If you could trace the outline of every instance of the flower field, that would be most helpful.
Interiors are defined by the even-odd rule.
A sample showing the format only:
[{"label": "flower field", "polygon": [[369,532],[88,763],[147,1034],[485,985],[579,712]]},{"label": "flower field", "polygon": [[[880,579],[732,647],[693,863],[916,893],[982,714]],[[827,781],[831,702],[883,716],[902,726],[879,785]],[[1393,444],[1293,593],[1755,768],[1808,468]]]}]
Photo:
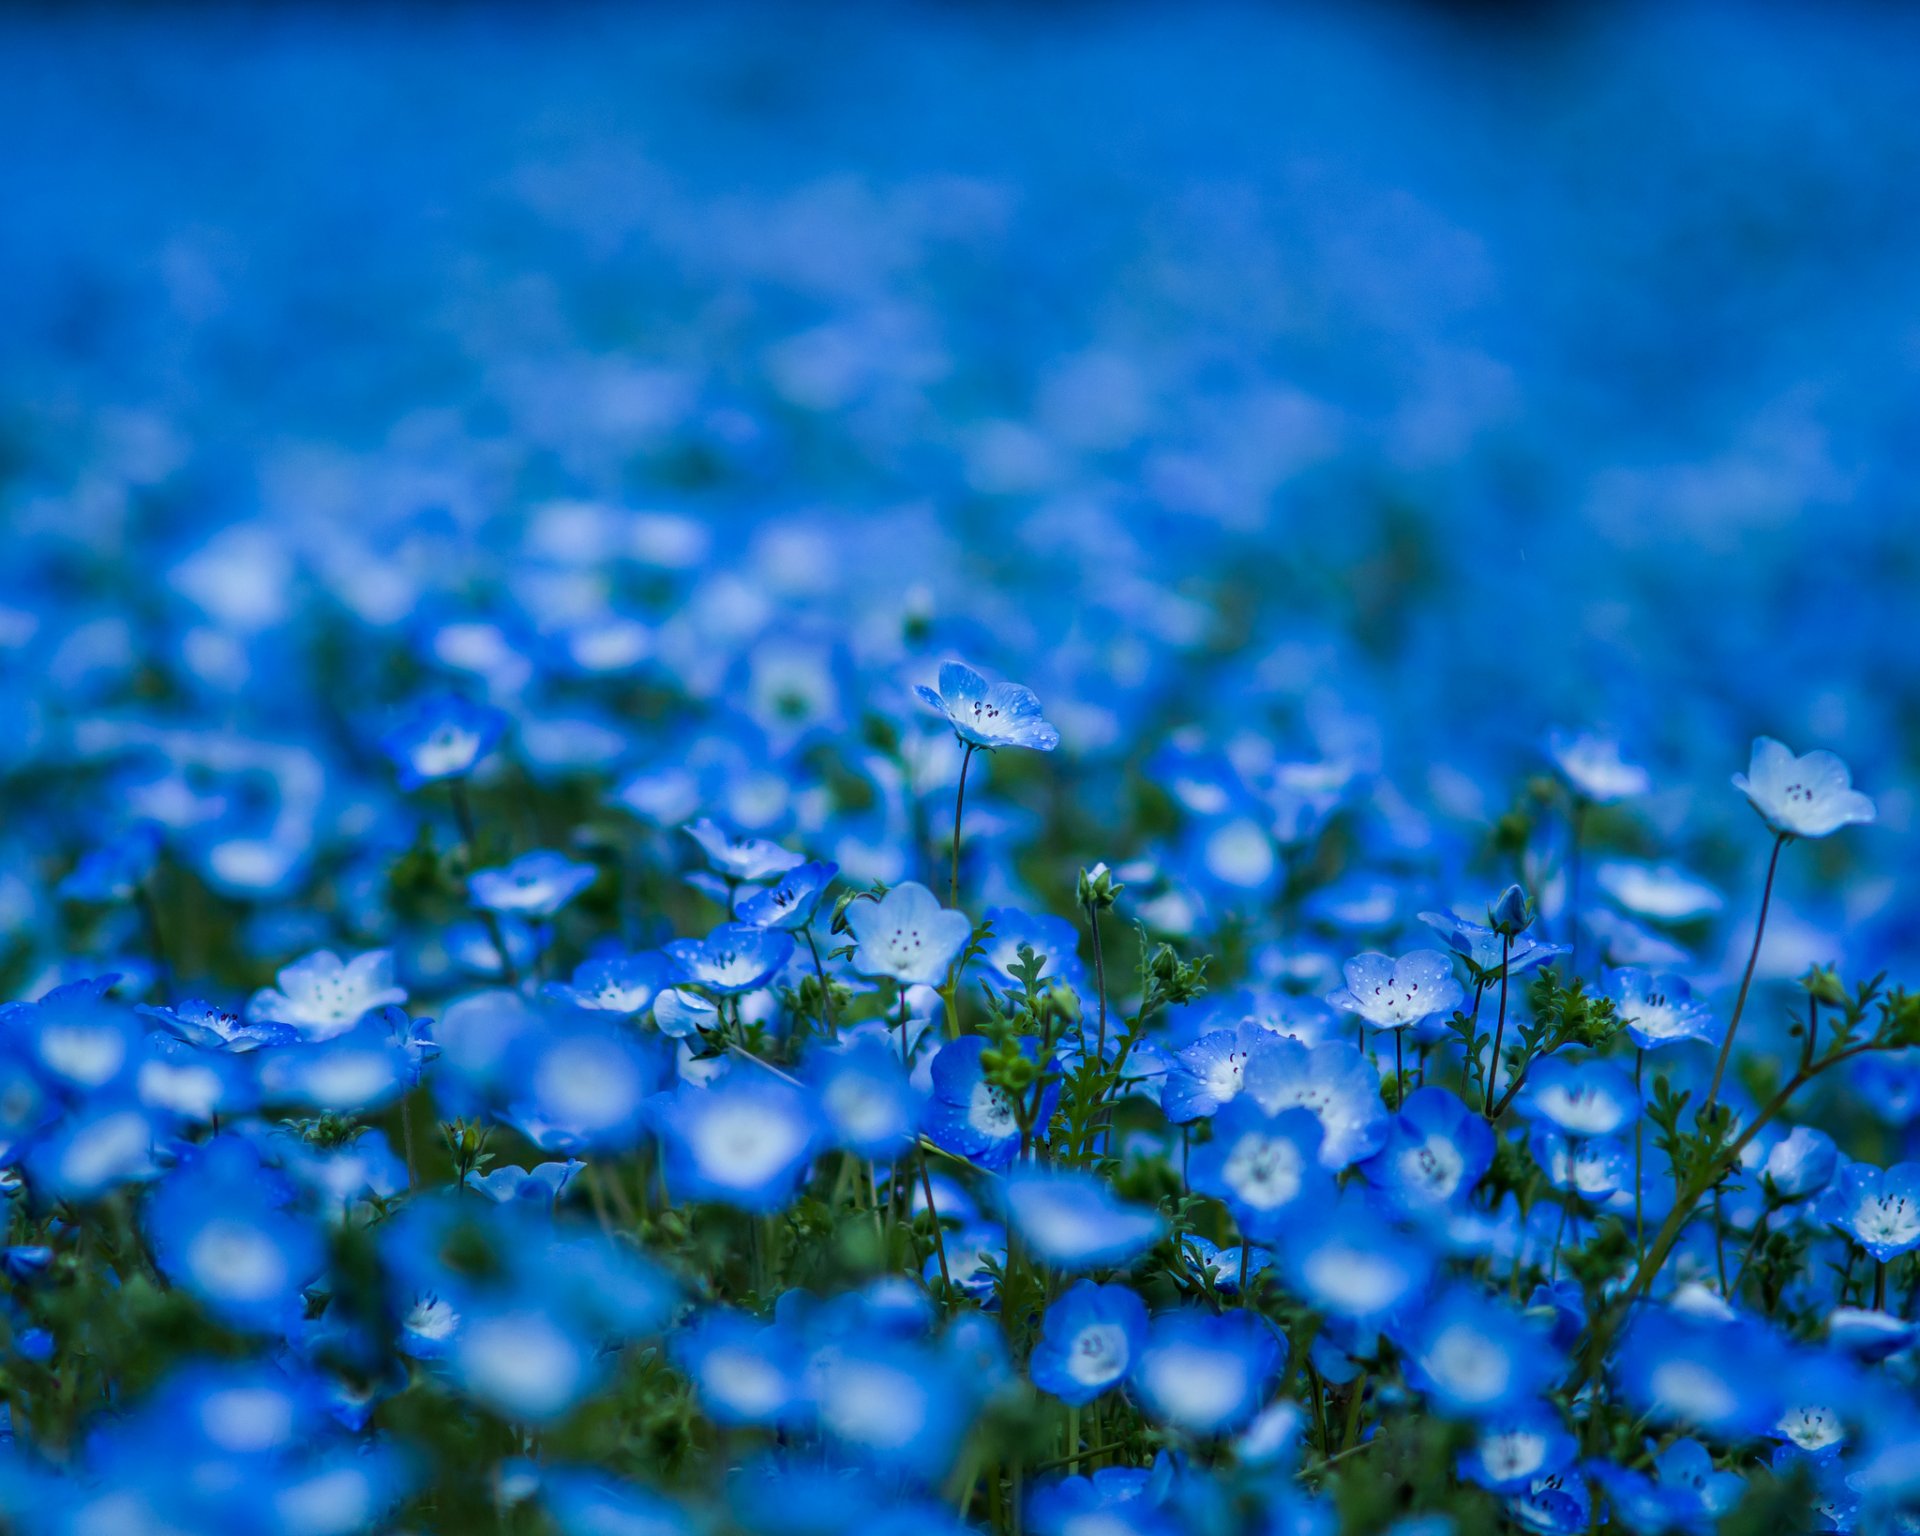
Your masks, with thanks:
[{"label": "flower field", "polygon": [[1685,4],[1658,8],[1102,6],[20,8],[1,17],[0,683],[0,1531],[20,1536],[1469,1536],[1920,1531],[1920,644],[1917,19],[1898,9]]}]

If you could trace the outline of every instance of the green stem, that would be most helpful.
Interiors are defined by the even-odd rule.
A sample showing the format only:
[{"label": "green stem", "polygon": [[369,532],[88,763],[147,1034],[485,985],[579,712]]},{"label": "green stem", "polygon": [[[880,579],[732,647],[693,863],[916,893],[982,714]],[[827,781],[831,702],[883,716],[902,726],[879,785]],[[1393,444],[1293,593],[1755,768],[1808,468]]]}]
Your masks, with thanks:
[{"label": "green stem", "polygon": [[949,907],[958,908],[958,886],[962,817],[967,774],[971,758],[977,748],[971,743],[965,743],[957,788],[952,841],[949,901]]},{"label": "green stem", "polygon": [[1485,1116],[1490,1120],[1495,1118],[1494,1101],[1507,1007],[1508,991],[1508,974],[1510,955],[1511,935],[1502,933],[1502,963],[1500,973],[1500,997],[1497,1025],[1486,1073]]},{"label": "green stem", "polygon": [[1788,839],[1786,833],[1777,834],[1770,858],[1754,938],[1733,1012],[1717,1060],[1707,1096],[1702,1106],[1702,1113],[1714,1106],[1732,1051],[1736,1033],[1751,986],[1765,930],[1776,873],[1781,853]]}]

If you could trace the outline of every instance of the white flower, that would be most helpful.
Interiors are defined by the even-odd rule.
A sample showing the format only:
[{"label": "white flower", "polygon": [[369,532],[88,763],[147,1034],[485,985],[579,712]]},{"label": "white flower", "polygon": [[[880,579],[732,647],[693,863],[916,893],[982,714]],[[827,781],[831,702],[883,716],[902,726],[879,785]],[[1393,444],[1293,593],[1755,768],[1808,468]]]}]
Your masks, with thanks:
[{"label": "white flower", "polygon": [[406,1002],[407,992],[394,985],[392,951],[383,949],[363,953],[344,962],[332,951],[320,950],[282,969],[277,975],[278,989],[262,988],[247,1004],[249,1021],[279,1023],[295,1026],[310,1040],[323,1040],[345,1033],[369,1012],[384,1006]]},{"label": "white flower", "polygon": [[1877,813],[1872,799],[1852,788],[1849,770],[1839,757],[1820,749],[1798,757],[1782,743],[1766,736],[1755,739],[1748,773],[1733,775],[1732,783],[1743,792],[1770,827],[1784,836],[1822,838],[1847,825],[1874,821]]}]

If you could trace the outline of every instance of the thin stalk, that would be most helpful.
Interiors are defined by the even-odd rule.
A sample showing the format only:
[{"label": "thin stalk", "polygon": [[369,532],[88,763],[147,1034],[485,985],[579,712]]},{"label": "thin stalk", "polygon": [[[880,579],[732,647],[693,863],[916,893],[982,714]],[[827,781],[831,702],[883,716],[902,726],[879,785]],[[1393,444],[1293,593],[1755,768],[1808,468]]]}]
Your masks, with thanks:
[{"label": "thin stalk", "polygon": [[1702,1107],[1702,1114],[1714,1105],[1730,1058],[1737,1030],[1751,986],[1765,930],[1774,883],[1781,852],[1788,839],[1786,833],[1777,834],[1770,858],[1753,942],[1735,1005],[1721,1048],[1707,1095]]},{"label": "thin stalk", "polygon": [[[1643,1195],[1644,1114],[1636,1116],[1635,1131],[1635,1179],[1634,1202],[1635,1243],[1636,1256],[1644,1254]],[[1645,1052],[1643,1048],[1637,1048],[1635,1054],[1635,1070],[1634,1081],[1636,1100],[1640,1101]]]},{"label": "thin stalk", "polygon": [[1098,1028],[1097,1059],[1104,1068],[1108,1013],[1103,952],[1098,907],[1089,903],[1089,912],[1098,1004]]},{"label": "thin stalk", "polygon": [[958,909],[958,882],[962,818],[967,774],[972,756],[977,749],[973,743],[965,743],[956,796],[951,855],[949,906]]},{"label": "thin stalk", "polygon": [[1508,995],[1508,976],[1511,941],[1511,935],[1502,933],[1502,962],[1500,974],[1500,996],[1498,1017],[1491,1055],[1486,1072],[1485,1115],[1490,1120],[1494,1118],[1494,1099],[1503,1038]]},{"label": "thin stalk", "polygon": [[922,1151],[919,1158],[921,1183],[928,1207],[928,1212],[934,1235],[934,1245],[943,1286],[950,1289],[951,1282],[944,1245],[944,1236],[931,1182],[926,1153]]},{"label": "thin stalk", "polygon": [[810,924],[803,930],[813,962],[817,981],[821,991],[823,1020],[830,1035],[837,1032],[832,995],[824,971],[822,959]]}]

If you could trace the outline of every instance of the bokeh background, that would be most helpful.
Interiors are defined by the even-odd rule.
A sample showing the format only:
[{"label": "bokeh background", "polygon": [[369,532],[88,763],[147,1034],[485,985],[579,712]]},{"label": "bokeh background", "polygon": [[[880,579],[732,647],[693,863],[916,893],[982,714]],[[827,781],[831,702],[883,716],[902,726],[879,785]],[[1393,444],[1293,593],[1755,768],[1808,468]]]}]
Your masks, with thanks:
[{"label": "bokeh background", "polygon": [[[1034,686],[1066,738],[1044,815],[1056,865],[1150,846],[1130,789],[1182,725],[1355,770],[1408,848],[1497,817],[1556,725],[1614,729],[1660,786],[1621,842],[1677,846],[1735,896],[1700,965],[1738,950],[1761,835],[1727,781],[1757,730],[1846,755],[1883,821],[1792,869],[1770,969],[1842,950],[1867,965],[1915,954],[1909,866],[1920,599],[1920,198],[1912,77],[1920,20],[1902,7],[1146,5],[49,8],[0,15],[0,685],[10,963],[26,976],[75,945],[42,892],[112,821],[152,814],[179,829],[182,864],[224,900],[294,904],[251,940],[262,963],[355,918],[353,881],[411,835],[373,810],[378,721],[430,673],[512,706],[528,772],[612,784],[653,764],[727,756],[723,807],[741,826],[807,831],[822,742],[852,742],[942,655],[960,654]],[[902,874],[882,827],[849,856],[851,872]]]}]

